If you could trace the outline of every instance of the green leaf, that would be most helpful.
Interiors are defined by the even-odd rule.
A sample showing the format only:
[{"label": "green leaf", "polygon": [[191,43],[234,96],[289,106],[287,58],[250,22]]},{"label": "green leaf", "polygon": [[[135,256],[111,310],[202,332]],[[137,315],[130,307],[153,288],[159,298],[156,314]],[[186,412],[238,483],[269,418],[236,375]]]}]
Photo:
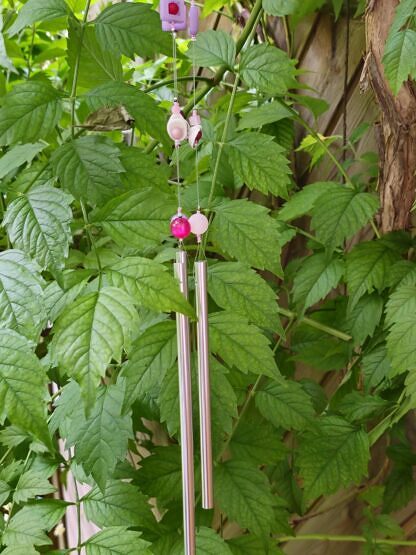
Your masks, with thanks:
[{"label": "green leaf", "polygon": [[262,472],[247,462],[232,460],[217,466],[215,470],[215,498],[220,508],[231,520],[236,522],[243,528],[247,528],[255,534],[261,536],[266,536],[271,532],[274,521],[274,515],[273,506],[275,502],[266,477]]},{"label": "green leaf", "polygon": [[166,266],[153,260],[139,257],[126,257],[119,262],[109,268],[106,273],[109,283],[129,293],[135,300],[139,304],[157,312],[181,312],[191,317],[195,317],[194,311],[179,289],[178,283],[171,274]]},{"label": "green leaf", "polygon": [[217,305],[224,309],[239,313],[253,323],[261,327],[275,331],[281,331],[281,323],[278,315],[276,294],[262,277],[253,270],[243,264],[235,262],[220,262],[209,266],[208,273],[209,293]]},{"label": "green leaf", "polygon": [[46,495],[56,491],[54,486],[43,476],[43,474],[37,471],[30,470],[20,475],[13,497],[13,501],[16,503],[22,503],[38,496]]},{"label": "green leaf", "polygon": [[96,402],[89,417],[80,421],[74,419],[72,428],[68,437],[66,447],[75,446],[75,459],[83,468],[87,475],[91,475],[99,487],[104,491],[107,480],[113,475],[117,462],[123,459],[127,452],[128,440],[133,437],[131,415],[127,414],[123,416],[121,412],[124,398],[124,388],[119,385],[110,385],[99,390]]},{"label": "green leaf", "polygon": [[191,42],[187,55],[192,60],[199,66],[203,67],[220,66],[224,66],[232,70],[235,62],[236,52],[236,46],[234,41],[230,34],[220,30],[208,30],[198,34],[196,41]]},{"label": "green leaf", "polygon": [[[168,165],[161,166],[156,156],[146,154],[137,148],[120,145],[121,149],[121,162],[126,172],[120,176],[124,184],[128,189],[137,191],[138,188],[148,188],[150,183],[156,188],[164,191],[168,190],[168,182],[170,171]],[[166,121],[164,121],[165,126],[166,128]]]},{"label": "green leaf", "polygon": [[349,422],[361,422],[380,415],[389,405],[389,402],[379,397],[372,395],[362,395],[359,391],[354,391],[344,396],[340,402],[336,406],[336,410],[342,414]]},{"label": "green leaf", "polygon": [[391,365],[387,353],[387,348],[384,343],[377,346],[372,350],[364,355],[362,361],[362,369],[364,381],[364,390],[366,393],[370,391],[374,388],[379,388],[391,373]]},{"label": "green leaf", "polygon": [[38,22],[48,21],[62,17],[63,17],[69,14],[69,10],[65,0],[28,0],[25,5],[21,8],[15,21],[8,30],[8,35],[12,36],[20,32],[23,28]]},{"label": "green leaf", "polygon": [[29,545],[13,545],[9,547],[2,551],[2,555],[38,555],[39,552],[35,550],[33,546],[28,544]]},{"label": "green leaf", "polygon": [[282,17],[280,16],[290,15],[295,13],[299,7],[299,0],[262,0],[263,8],[267,14]]},{"label": "green leaf", "polygon": [[408,28],[401,31],[390,32],[385,45],[383,59],[385,74],[394,94],[397,95],[403,83],[408,80],[409,76],[413,77],[416,71],[416,31]]},{"label": "green leaf", "polygon": [[370,457],[368,435],[361,429],[356,427],[339,417],[332,416],[319,419],[314,427],[305,432],[300,442],[297,460],[301,475],[304,481],[305,491],[305,496],[309,501],[323,494],[331,494],[341,487],[349,486],[351,482],[358,483],[367,473],[367,465]]},{"label": "green leaf", "polygon": [[40,138],[44,139],[53,131],[61,116],[62,110],[60,93],[46,80],[34,80],[16,85],[4,98],[0,114],[0,146],[12,144],[21,141],[25,143],[35,141]]},{"label": "green leaf", "polygon": [[360,299],[367,293],[371,293],[375,290],[380,293],[384,288],[388,286],[388,282],[390,269],[394,262],[400,259],[400,253],[382,240],[363,242],[355,246],[346,256],[346,281],[350,295],[349,302],[350,309],[353,309]]},{"label": "green leaf", "polygon": [[87,407],[91,408],[96,396],[96,388],[112,358],[120,362],[122,350],[129,338],[130,332],[136,317],[136,313],[130,296],[120,289],[106,286],[99,291],[90,293],[79,298],[66,308],[55,324],[52,346],[52,356],[69,376],[74,377],[80,384],[82,388]]},{"label": "green leaf", "polygon": [[244,373],[264,374],[273,378],[280,378],[280,374],[276,365],[273,354],[270,348],[268,339],[260,333],[259,329],[253,325],[249,325],[246,320],[237,314],[225,311],[211,314],[209,318],[210,330],[211,350],[222,358],[229,367],[235,366]]},{"label": "green leaf", "polygon": [[413,476],[413,471],[412,466],[399,465],[394,467],[387,479],[383,499],[383,512],[394,512],[406,506],[414,497],[416,493],[416,485]]},{"label": "green leaf", "polygon": [[345,324],[345,329],[353,338],[355,346],[363,344],[367,337],[372,337],[377,327],[381,320],[383,312],[383,300],[378,294],[374,293],[370,295],[366,294],[361,298],[351,311],[347,313]]},{"label": "green leaf", "polygon": [[288,118],[292,118],[293,116],[290,110],[278,101],[273,101],[260,105],[262,106],[251,108],[249,111],[240,113],[240,119],[238,129],[244,129],[259,128],[264,125],[282,120]]},{"label": "green leaf", "polygon": [[289,221],[309,213],[325,192],[333,190],[334,186],[340,187],[333,182],[318,182],[306,186],[300,191],[294,194],[283,206],[278,213],[278,220]]},{"label": "green leaf", "polygon": [[285,150],[273,140],[273,137],[264,134],[252,132],[247,132],[236,136],[233,140],[225,143],[226,151],[230,163],[236,175],[251,189],[256,189],[265,194],[270,193],[276,196],[287,197],[287,188],[290,183],[288,161],[284,154]]},{"label": "green leaf", "polygon": [[46,373],[38,359],[32,351],[26,338],[19,335],[13,330],[0,330],[0,405],[2,409],[2,419],[6,416],[13,424],[31,432],[49,446],[51,442],[46,423],[47,378]]},{"label": "green leaf", "polygon": [[129,356],[129,361],[123,368],[121,375],[126,380],[126,392],[124,404],[127,407],[131,406],[135,400],[139,399],[143,400],[148,396],[153,396],[153,392],[158,390],[167,370],[172,367],[176,359],[177,348],[176,345],[176,326],[173,321],[169,320],[158,323],[146,329],[135,341]]},{"label": "green leaf", "polygon": [[100,527],[107,527],[110,522],[112,526],[138,527],[143,528],[148,523],[154,521],[150,506],[147,501],[146,497],[133,485],[126,482],[113,480],[108,482],[104,493],[97,488],[95,488],[85,496],[82,500],[85,511],[86,517]]},{"label": "green leaf", "polygon": [[303,312],[305,310],[327,296],[338,284],[344,273],[344,261],[338,258],[333,258],[324,253],[319,253],[305,258],[299,268],[295,276],[293,284],[293,299],[297,306],[299,311]]},{"label": "green leaf", "polygon": [[[171,145],[171,141],[167,135],[166,128],[166,113],[162,110],[151,96],[139,90],[137,87],[120,82],[112,81],[104,84],[88,92],[84,98],[88,107],[91,111],[95,111],[102,107],[114,107],[123,106],[134,119],[136,127],[142,132],[146,133],[160,140],[166,144]],[[145,7],[147,11],[149,6],[145,4],[120,4],[116,6]],[[133,152],[139,153],[138,149],[133,149]]]},{"label": "green leaf", "polygon": [[18,197],[9,204],[3,222],[6,227],[11,241],[16,248],[20,248],[37,261],[42,269],[61,270],[64,266],[64,260],[67,258],[71,239],[70,224],[72,220],[72,212],[70,206],[72,197],[60,190],[47,185],[43,185],[30,190]]},{"label": "green leaf", "polygon": [[148,188],[140,191],[129,192],[113,199],[93,215],[93,222],[102,226],[107,234],[120,246],[127,246],[139,249],[158,246],[169,234],[169,222],[176,209],[174,198],[153,189]]},{"label": "green leaf", "polygon": [[268,44],[260,44],[251,46],[244,51],[241,57],[240,66],[240,71],[242,79],[246,82],[248,86],[273,95],[282,95],[286,93],[288,89],[296,87],[297,82],[295,78],[297,72],[295,68],[295,61],[290,59],[284,51]]},{"label": "green leaf", "polygon": [[39,142],[32,144],[32,143],[14,146],[0,158],[0,179],[2,179],[22,165],[30,162],[47,146],[46,143]]},{"label": "green leaf", "polygon": [[315,413],[311,398],[304,390],[299,383],[292,381],[288,381],[281,383],[270,383],[262,388],[257,392],[255,397],[256,405],[261,414],[277,428],[301,430],[307,429],[313,421]]},{"label": "green leaf", "polygon": [[313,207],[311,224],[316,233],[317,239],[322,242],[332,250],[341,245],[343,241],[351,237],[370,221],[377,210],[379,205],[377,198],[372,194],[359,192],[346,186],[337,185],[319,197],[319,202]]},{"label": "green leaf", "polygon": [[69,191],[75,198],[87,200],[92,204],[101,204],[117,195],[122,186],[120,176],[124,169],[120,161],[120,151],[114,143],[108,138],[90,135],[76,139],[60,146],[52,155],[51,162],[55,173],[60,180],[63,187]]},{"label": "green leaf", "polygon": [[155,447],[151,456],[145,458],[141,461],[140,468],[137,474],[137,482],[143,492],[150,496],[156,497],[162,507],[172,501],[181,499],[182,491],[181,451],[178,445],[171,445],[168,447]]},{"label": "green leaf", "polygon": [[[200,555],[232,555],[232,553],[222,537],[210,528],[200,527],[196,533],[196,552]],[[181,555],[183,548],[181,544],[179,551],[175,551],[173,555]]]},{"label": "green leaf", "polygon": [[393,369],[393,375],[403,372],[407,370],[416,368],[416,351],[414,347],[416,339],[416,286],[412,285],[402,285],[395,290],[391,295],[387,304],[386,315],[386,324],[390,327],[387,342],[388,353]]},{"label": "green leaf", "polygon": [[105,530],[98,533],[89,538],[85,544],[86,555],[125,555],[127,552],[130,555],[152,555],[149,549],[150,543],[140,538],[141,532],[131,531],[124,527],[111,526]]},{"label": "green leaf", "polygon": [[251,534],[245,534],[245,535],[232,539],[227,542],[233,555],[283,555],[283,552],[277,547],[272,539],[267,540],[262,538],[259,538]]},{"label": "green leaf", "polygon": [[245,200],[235,200],[225,202],[215,208],[216,215],[211,226],[211,238],[213,242],[226,252],[240,261],[260,269],[269,269],[278,275],[282,274],[280,263],[280,256],[279,233],[275,222],[268,214],[267,208]]},{"label": "green leaf", "polygon": [[161,30],[160,20],[156,12],[152,10],[150,5],[122,3],[110,6],[103,10],[94,22],[98,41],[104,50],[110,50],[119,57],[121,53],[133,59],[136,54],[146,57],[152,57],[157,53],[171,54],[172,46],[170,37]]},{"label": "green leaf", "polygon": [[46,314],[43,299],[42,280],[38,272],[37,266],[30,261],[20,250],[6,250],[0,254],[0,310],[2,317],[0,323],[0,328],[8,328],[13,329],[29,339],[37,341],[46,319]]},{"label": "green leaf", "polygon": [[31,503],[25,506],[15,514],[12,517],[8,522],[2,537],[2,543],[11,548],[16,546],[51,545],[53,541],[44,533],[50,531],[64,515],[68,504],[62,501],[48,499]]}]

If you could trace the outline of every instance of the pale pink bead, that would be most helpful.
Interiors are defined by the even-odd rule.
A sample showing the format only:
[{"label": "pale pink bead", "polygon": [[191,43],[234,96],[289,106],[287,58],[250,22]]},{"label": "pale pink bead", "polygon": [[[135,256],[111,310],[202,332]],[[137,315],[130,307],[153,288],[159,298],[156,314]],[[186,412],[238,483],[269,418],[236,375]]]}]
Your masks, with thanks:
[{"label": "pale pink bead", "polygon": [[172,218],[170,225],[171,232],[173,236],[180,240],[184,239],[190,235],[191,229],[190,223],[187,217],[183,215],[177,215]]},{"label": "pale pink bead", "polygon": [[190,217],[189,221],[192,233],[198,236],[203,235],[207,231],[209,224],[208,218],[203,214],[199,211],[198,211]]}]

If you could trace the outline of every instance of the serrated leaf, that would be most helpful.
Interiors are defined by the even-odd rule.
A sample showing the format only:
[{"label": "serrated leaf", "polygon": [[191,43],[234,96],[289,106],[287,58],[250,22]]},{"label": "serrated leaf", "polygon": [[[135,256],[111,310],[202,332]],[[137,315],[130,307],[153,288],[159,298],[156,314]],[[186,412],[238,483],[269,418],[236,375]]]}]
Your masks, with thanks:
[{"label": "serrated leaf", "polygon": [[96,388],[108,365],[113,358],[120,361],[122,350],[129,338],[131,329],[136,317],[136,312],[132,303],[131,297],[121,290],[113,287],[104,287],[100,291],[90,293],[79,298],[66,308],[55,324],[52,346],[52,355],[64,371],[80,383],[87,407],[91,408],[96,396]]},{"label": "serrated leaf", "polygon": [[389,33],[384,50],[383,61],[385,74],[394,94],[397,95],[403,83],[408,80],[409,76],[413,76],[416,71],[416,31],[410,28],[399,31],[394,31]]},{"label": "serrated leaf", "polygon": [[21,141],[27,143],[41,138],[45,139],[53,130],[61,117],[62,110],[60,93],[46,80],[32,80],[17,85],[4,97],[2,107],[0,111],[0,145],[8,145]]},{"label": "serrated leaf", "polygon": [[0,179],[2,179],[22,165],[30,162],[47,146],[46,143],[39,142],[31,144],[33,143],[14,146],[0,158]]},{"label": "serrated leaf", "polygon": [[261,414],[277,428],[301,430],[307,429],[313,421],[315,413],[311,398],[304,390],[299,383],[292,381],[287,381],[283,383],[270,383],[260,389],[257,393],[255,399],[256,405]]},{"label": "serrated leaf", "polygon": [[293,284],[293,299],[297,306],[299,311],[303,312],[305,310],[327,296],[338,284],[344,273],[344,264],[343,260],[329,256],[325,253],[318,253],[303,260],[295,276]]},{"label": "serrated leaf", "polygon": [[217,305],[224,309],[240,313],[251,322],[261,327],[275,331],[281,331],[281,323],[278,315],[276,294],[262,277],[253,270],[243,264],[235,262],[220,262],[209,266],[208,273],[209,293]]},{"label": "serrated leaf", "polygon": [[413,476],[412,466],[401,466],[395,466],[385,482],[385,488],[383,498],[383,512],[391,512],[396,511],[404,507],[414,498],[416,491],[416,485]]},{"label": "serrated leaf", "polygon": [[340,417],[330,416],[319,419],[315,426],[305,433],[300,442],[297,460],[301,475],[304,481],[305,496],[309,501],[323,494],[331,494],[341,487],[347,487],[351,482],[358,483],[367,473],[367,465],[370,457],[368,436],[363,430],[352,425]]},{"label": "serrated leaf", "polygon": [[122,415],[122,409],[124,398],[124,388],[118,384],[105,387],[99,391],[96,402],[89,417],[79,420],[74,418],[67,440],[66,448],[75,446],[75,459],[83,468],[87,475],[91,475],[101,490],[105,489],[106,482],[113,475],[117,462],[123,459],[127,452],[128,440],[133,437],[131,414]]},{"label": "serrated leaf", "polygon": [[251,108],[249,111],[240,113],[240,120],[238,125],[238,129],[244,129],[259,128],[267,124],[279,121],[284,119],[293,117],[292,112],[285,106],[279,102],[273,101],[260,105],[262,106]]},{"label": "serrated leaf", "polygon": [[167,164],[162,167],[155,156],[146,154],[137,148],[124,146],[120,145],[121,149],[121,156],[120,160],[126,172],[121,176],[124,186],[131,190],[136,190],[139,188],[148,188],[150,183],[155,188],[165,191],[168,190],[168,182],[170,170]]},{"label": "serrated leaf", "polygon": [[86,555],[125,555],[127,552],[130,555],[152,555],[149,548],[150,543],[140,538],[142,533],[135,531],[131,531],[124,527],[111,526],[89,538],[85,544]]},{"label": "serrated leaf", "polygon": [[91,135],[76,139],[60,146],[53,154],[51,161],[55,173],[60,180],[63,187],[69,191],[75,198],[87,200],[92,204],[101,204],[115,196],[121,191],[121,181],[120,174],[125,171],[120,161],[120,151],[114,143],[107,138]]},{"label": "serrated leaf", "polygon": [[354,391],[344,396],[338,404],[336,404],[336,410],[340,412],[349,422],[361,422],[380,415],[389,405],[389,402],[379,397],[371,395],[362,395],[359,391]]},{"label": "serrated leaf", "polygon": [[232,539],[227,542],[233,555],[283,555],[283,552],[276,546],[274,541],[270,539],[268,540],[257,537],[251,534],[245,534],[245,535]]},{"label": "serrated leaf", "polygon": [[331,249],[334,249],[356,233],[366,224],[369,222],[379,207],[378,199],[372,194],[359,192],[349,187],[338,185],[329,190],[319,197],[319,202],[313,207],[311,224],[316,233],[317,239],[322,242]]},{"label": "serrated leaf", "polygon": [[125,407],[129,407],[137,399],[143,399],[154,394],[154,390],[158,390],[163,380],[167,370],[172,367],[175,361],[177,349],[176,342],[176,326],[173,321],[168,320],[159,323],[146,329],[135,341],[132,347],[128,362],[123,368],[121,376],[126,382],[126,394],[124,402]]},{"label": "serrated leaf", "polygon": [[178,283],[171,274],[167,267],[150,259],[138,257],[125,257],[124,259],[107,269],[106,274],[110,284],[122,289],[132,296],[137,303],[157,312],[181,312],[191,317],[195,317],[194,311],[179,289]]},{"label": "serrated leaf", "polygon": [[[164,143],[170,145],[171,141],[167,135],[166,128],[166,113],[162,110],[151,96],[139,90],[137,87],[120,82],[112,81],[104,84],[88,92],[84,98],[90,111],[95,111],[102,107],[114,107],[123,106],[134,119],[136,127],[141,131],[150,135],[160,140]],[[145,7],[148,12],[149,7],[145,4],[124,4],[124,6],[140,7]],[[123,6],[123,3],[116,6]],[[134,151],[139,152],[135,148]]]},{"label": "serrated leaf", "polygon": [[70,207],[72,197],[61,190],[45,185],[33,189],[18,197],[9,204],[3,221],[13,245],[23,250],[28,255],[36,260],[43,269],[48,268],[52,270],[61,270],[64,265],[64,260],[68,256],[69,246],[71,239],[70,224],[72,220],[72,211]]},{"label": "serrated leaf", "polygon": [[63,17],[69,14],[69,10],[65,0],[29,0],[20,10],[16,19],[7,32],[10,37],[20,32],[23,28],[33,24],[34,23],[48,21],[62,17]]},{"label": "serrated leaf", "polygon": [[246,132],[238,135],[233,139],[225,144],[225,151],[228,155],[228,159],[236,175],[251,189],[256,189],[264,194],[271,193],[276,196],[287,197],[287,189],[290,182],[289,175],[290,171],[288,166],[289,162],[284,154],[285,150],[274,141],[272,137],[264,134],[252,132]]},{"label": "serrated leaf", "polygon": [[97,488],[95,488],[82,499],[83,504],[87,518],[100,527],[107,527],[109,522],[113,526],[137,527],[142,528],[154,520],[150,507],[145,496],[133,485],[126,482],[113,480],[108,482],[104,493]]},{"label": "serrated leaf", "polygon": [[35,550],[33,546],[28,544],[29,545],[13,545],[8,547],[4,550],[1,552],[5,555],[38,555],[39,552]]},{"label": "serrated leaf", "polygon": [[383,300],[378,294],[374,293],[370,295],[366,294],[361,298],[351,311],[347,313],[345,321],[345,329],[353,338],[355,346],[363,344],[367,337],[372,337],[377,327],[381,320],[383,311]]},{"label": "serrated leaf", "polygon": [[244,373],[262,374],[270,377],[279,379],[280,375],[274,359],[273,353],[269,346],[269,341],[259,330],[256,326],[248,324],[246,320],[237,314],[225,311],[212,314],[209,317],[210,329],[211,350],[222,358],[229,367],[235,366]]},{"label": "serrated leaf", "polygon": [[172,501],[181,499],[182,487],[181,453],[178,445],[171,445],[168,447],[155,447],[153,450],[154,454],[149,457],[144,458],[141,462],[141,467],[137,474],[137,482],[142,490],[149,496],[153,496],[157,498],[162,507]]},{"label": "serrated leaf", "polygon": [[49,446],[51,442],[46,423],[47,376],[44,369],[31,349],[27,339],[11,330],[0,330],[0,405],[2,409],[2,419],[7,416],[12,423],[32,433]]},{"label": "serrated leaf", "polygon": [[268,269],[281,276],[279,233],[276,224],[268,214],[268,210],[264,207],[245,200],[235,200],[223,203],[215,208],[216,215],[211,226],[211,238],[213,242],[226,252],[240,261],[260,269]]},{"label": "serrated leaf", "polygon": [[[200,555],[232,555],[232,553],[222,537],[215,532],[212,528],[201,527],[196,530],[196,552]],[[183,551],[183,538],[176,543],[174,551],[170,552],[170,555],[182,555]]]},{"label": "serrated leaf", "polygon": [[262,92],[274,95],[282,95],[286,93],[289,88],[297,87],[295,61],[290,59],[284,51],[268,44],[260,44],[251,46],[244,51],[241,57],[240,66],[240,71],[242,79],[251,87],[258,89]]},{"label": "serrated leaf", "polygon": [[392,366],[392,374],[395,375],[410,369],[413,370],[416,368],[416,351],[414,347],[416,339],[416,286],[412,285],[402,285],[395,290],[391,295],[386,307],[386,325],[390,326],[389,333],[387,340],[387,347],[389,356]]},{"label": "serrated leaf", "polygon": [[391,248],[388,244],[382,240],[363,242],[355,246],[346,256],[346,281],[350,295],[349,304],[351,310],[361,298],[365,293],[371,293],[375,290],[380,293],[388,284],[389,271],[394,262],[400,259],[400,252]]},{"label": "serrated leaf", "polygon": [[304,215],[311,211],[315,204],[323,193],[333,190],[335,183],[331,182],[318,182],[306,186],[300,191],[291,196],[289,200],[285,203],[278,213],[278,220],[289,221]]},{"label": "serrated leaf", "polygon": [[174,198],[151,188],[129,192],[115,198],[93,215],[93,222],[102,226],[107,234],[119,245],[142,249],[159,245],[169,234],[169,222],[176,209]]},{"label": "serrated leaf", "polygon": [[233,68],[235,62],[236,50],[236,46],[234,41],[230,34],[220,30],[208,30],[198,34],[196,41],[191,42],[187,55],[192,60],[199,66],[203,67],[220,66],[225,66],[229,69]]},{"label": "serrated leaf", "polygon": [[383,343],[364,355],[362,361],[362,369],[364,381],[364,391],[368,392],[375,388],[377,389],[390,374],[391,372],[391,365],[387,353],[387,346]]},{"label": "serrated leaf", "polygon": [[0,310],[2,317],[0,321],[0,328],[9,328],[30,339],[37,341],[46,318],[46,314],[43,299],[42,281],[37,268],[20,250],[6,250],[0,254]]},{"label": "serrated leaf", "polygon": [[281,17],[281,16],[290,15],[295,13],[299,7],[299,0],[263,0],[262,4],[265,11],[268,14]]},{"label": "serrated leaf", "polygon": [[215,498],[220,508],[231,520],[236,522],[243,528],[247,528],[255,534],[261,536],[265,536],[269,534],[272,528],[274,520],[274,498],[271,493],[267,478],[262,472],[250,464],[243,461],[232,460],[217,466],[215,470]]},{"label": "serrated leaf", "polygon": [[16,503],[20,503],[25,502],[32,498],[53,493],[55,490],[54,486],[44,477],[42,473],[33,470],[29,470],[20,476],[13,496],[13,501]]},{"label": "serrated leaf", "polygon": [[131,58],[137,54],[141,56],[150,57],[157,53],[171,54],[172,48],[170,36],[161,30],[160,20],[156,12],[152,10],[150,5],[122,3],[110,6],[103,10],[94,22],[98,41],[104,50],[110,50],[117,56],[123,54]]}]

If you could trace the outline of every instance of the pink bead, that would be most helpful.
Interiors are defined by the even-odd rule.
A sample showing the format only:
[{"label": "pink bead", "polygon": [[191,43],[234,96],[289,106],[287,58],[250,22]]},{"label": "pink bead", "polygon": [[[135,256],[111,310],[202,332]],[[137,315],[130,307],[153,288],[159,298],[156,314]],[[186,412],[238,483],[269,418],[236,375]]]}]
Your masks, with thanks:
[{"label": "pink bead", "polygon": [[183,137],[183,129],[179,127],[173,127],[170,131],[170,135],[172,139],[177,140],[181,140]]},{"label": "pink bead", "polygon": [[182,215],[177,215],[172,218],[170,225],[171,232],[173,236],[180,240],[184,239],[189,236],[191,231],[191,227],[189,221],[186,216]]}]

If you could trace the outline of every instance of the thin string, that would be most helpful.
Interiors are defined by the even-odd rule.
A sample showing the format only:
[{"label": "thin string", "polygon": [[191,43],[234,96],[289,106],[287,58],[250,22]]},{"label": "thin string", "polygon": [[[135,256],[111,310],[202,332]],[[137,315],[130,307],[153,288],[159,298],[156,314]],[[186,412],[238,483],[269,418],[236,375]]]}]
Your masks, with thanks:
[{"label": "thin string", "polygon": [[[173,65],[173,77],[174,97],[174,101],[178,101],[178,88],[177,65],[177,55],[176,32],[172,29],[172,43]],[[179,146],[179,143],[175,142],[176,170],[177,191],[178,211],[180,211],[182,207],[181,202],[181,194],[180,171]]]},{"label": "thin string", "polygon": [[[193,109],[196,110],[196,72],[197,74],[196,67],[196,56],[195,49],[196,37],[192,37],[193,47],[192,65],[193,87]],[[195,149],[195,168],[196,180],[197,202],[197,208],[198,212],[201,208],[200,203],[200,195],[199,172],[199,156],[198,145]]]},{"label": "thin string", "polygon": [[174,96],[176,100],[178,96],[178,91],[177,70],[177,54],[176,33],[173,29],[172,32],[172,42],[173,62],[174,60],[173,69],[174,93]]}]

